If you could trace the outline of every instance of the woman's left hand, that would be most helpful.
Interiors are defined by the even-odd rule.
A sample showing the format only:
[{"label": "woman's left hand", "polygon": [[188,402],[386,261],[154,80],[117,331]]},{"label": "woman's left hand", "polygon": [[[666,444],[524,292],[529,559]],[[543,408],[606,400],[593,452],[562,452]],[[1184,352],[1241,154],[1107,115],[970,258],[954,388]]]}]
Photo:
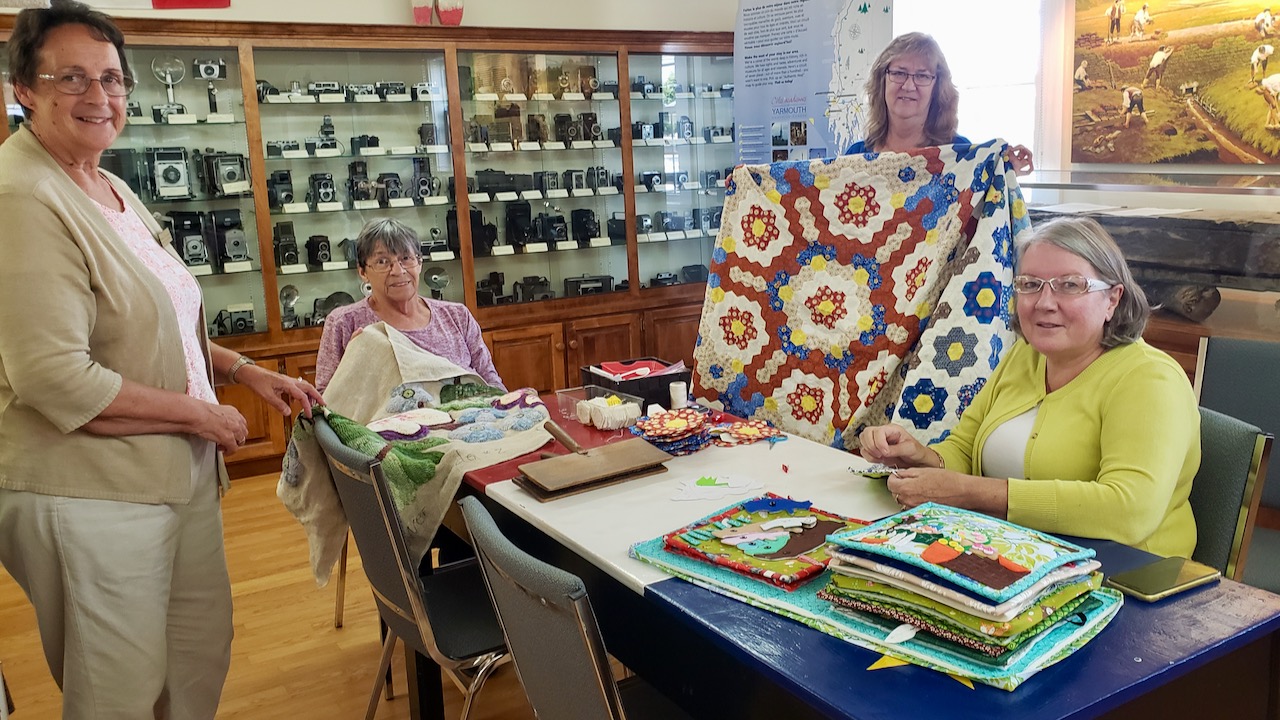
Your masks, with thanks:
[{"label": "woman's left hand", "polygon": [[942,468],[923,468],[907,468],[895,470],[888,478],[888,488],[896,501],[905,508],[911,508],[929,501],[952,505],[956,503],[947,500],[955,496],[962,477],[960,473]]},{"label": "woman's left hand", "polygon": [[283,415],[287,416],[291,415],[291,403],[296,402],[300,404],[304,415],[310,419],[312,406],[325,404],[321,394],[312,384],[301,378],[294,379],[257,365],[247,365],[236,371],[236,382],[245,386],[268,403]]},{"label": "woman's left hand", "polygon": [[1015,173],[1020,176],[1028,174],[1035,170],[1034,164],[1033,155],[1030,149],[1023,145],[1017,145],[1009,147],[1009,159]]}]

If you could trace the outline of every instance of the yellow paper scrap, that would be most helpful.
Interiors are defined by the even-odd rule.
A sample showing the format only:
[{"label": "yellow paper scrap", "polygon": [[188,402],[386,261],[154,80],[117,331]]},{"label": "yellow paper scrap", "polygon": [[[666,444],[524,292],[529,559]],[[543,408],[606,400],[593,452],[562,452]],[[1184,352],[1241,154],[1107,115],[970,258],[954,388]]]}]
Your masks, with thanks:
[{"label": "yellow paper scrap", "polygon": [[886,655],[880,658],[866,669],[869,671],[903,666],[912,664],[906,661],[891,657]]}]

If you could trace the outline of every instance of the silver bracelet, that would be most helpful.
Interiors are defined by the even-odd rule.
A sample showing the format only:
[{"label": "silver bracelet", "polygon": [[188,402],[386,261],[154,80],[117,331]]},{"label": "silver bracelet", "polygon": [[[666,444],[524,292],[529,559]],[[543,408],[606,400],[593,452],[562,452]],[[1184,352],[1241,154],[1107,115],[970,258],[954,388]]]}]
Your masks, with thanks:
[{"label": "silver bracelet", "polygon": [[228,383],[236,384],[235,378],[238,371],[246,365],[256,365],[255,361],[245,355],[241,355],[228,369],[227,374]]}]

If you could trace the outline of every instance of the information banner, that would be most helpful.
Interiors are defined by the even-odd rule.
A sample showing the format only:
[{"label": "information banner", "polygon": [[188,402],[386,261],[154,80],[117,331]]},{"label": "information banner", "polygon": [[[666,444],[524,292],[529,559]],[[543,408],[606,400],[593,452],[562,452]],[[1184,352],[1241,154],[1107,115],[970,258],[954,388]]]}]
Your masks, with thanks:
[{"label": "information banner", "polygon": [[752,164],[837,156],[863,136],[866,121],[864,87],[872,62],[892,38],[892,1],[838,0],[741,0],[735,36],[735,75],[734,108],[740,162]]}]

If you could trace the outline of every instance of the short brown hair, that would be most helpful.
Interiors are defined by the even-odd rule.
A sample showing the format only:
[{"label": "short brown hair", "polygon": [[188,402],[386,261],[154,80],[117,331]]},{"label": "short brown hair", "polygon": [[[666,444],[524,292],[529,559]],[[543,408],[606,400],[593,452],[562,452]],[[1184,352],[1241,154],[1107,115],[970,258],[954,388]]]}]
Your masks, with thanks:
[{"label": "short brown hair", "polygon": [[[27,8],[18,13],[8,45],[8,63],[12,82],[29,88],[34,86],[38,75],[39,53],[50,31],[63,25],[76,24],[85,26],[95,39],[113,44],[118,52],[122,70],[126,76],[132,76],[124,52],[124,35],[109,16],[75,0],[51,0],[49,8]],[[30,118],[33,110],[23,106],[25,117]]]},{"label": "short brown hair", "polygon": [[958,114],[959,92],[953,82],[949,67],[939,45],[933,37],[923,33],[914,32],[898,36],[882,51],[873,64],[865,87],[868,98],[868,121],[864,147],[873,152],[888,135],[889,120],[885,94],[886,73],[893,61],[906,54],[917,54],[922,56],[932,65],[936,78],[931,90],[931,102],[924,129],[927,141],[932,145],[950,144],[954,141],[958,126]]}]

